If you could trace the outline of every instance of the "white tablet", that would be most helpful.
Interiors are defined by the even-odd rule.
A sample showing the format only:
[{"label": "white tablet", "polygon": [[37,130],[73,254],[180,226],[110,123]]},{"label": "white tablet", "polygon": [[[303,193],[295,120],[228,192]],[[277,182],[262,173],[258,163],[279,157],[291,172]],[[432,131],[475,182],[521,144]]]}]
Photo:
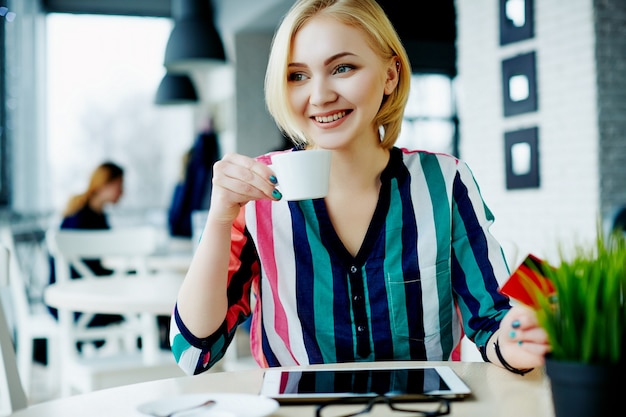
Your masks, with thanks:
[{"label": "white tablet", "polygon": [[272,368],[265,370],[261,394],[275,399],[281,402],[330,400],[343,397],[362,397],[366,398],[384,395],[399,400],[417,400],[435,397],[454,399],[464,398],[471,393],[470,389],[449,366],[417,366],[411,367],[389,367],[381,368],[345,367],[295,370]]}]

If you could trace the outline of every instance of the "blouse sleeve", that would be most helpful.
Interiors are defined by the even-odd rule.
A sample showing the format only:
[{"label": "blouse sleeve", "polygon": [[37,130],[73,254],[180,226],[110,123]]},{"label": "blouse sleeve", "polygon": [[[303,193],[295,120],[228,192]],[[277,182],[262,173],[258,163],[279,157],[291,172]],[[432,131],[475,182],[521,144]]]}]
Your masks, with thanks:
[{"label": "blouse sleeve", "polygon": [[483,200],[479,188],[471,171],[465,163],[459,162],[453,186],[452,230],[452,279],[463,321],[465,334],[481,349],[485,346],[491,336],[499,327],[499,323],[510,308],[509,299],[498,291],[499,283],[509,276],[509,269],[500,245],[488,230],[495,219]]},{"label": "blouse sleeve", "polygon": [[228,309],[224,321],[217,331],[205,338],[198,338],[189,331],[179,315],[177,306],[175,306],[171,319],[170,334],[171,349],[177,363],[186,374],[191,375],[202,373],[215,365],[224,355],[233,338],[238,325],[245,321],[251,315],[250,298],[250,290],[253,279],[258,272],[258,259],[254,245],[246,229],[242,210],[240,214],[234,223],[231,234],[231,249],[229,265],[227,294],[228,298]]}]

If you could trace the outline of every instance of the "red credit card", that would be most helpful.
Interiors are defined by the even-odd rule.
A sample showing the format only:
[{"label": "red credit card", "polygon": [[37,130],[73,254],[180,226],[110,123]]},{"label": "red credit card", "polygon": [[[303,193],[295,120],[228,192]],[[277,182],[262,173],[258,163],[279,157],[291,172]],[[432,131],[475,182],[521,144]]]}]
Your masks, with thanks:
[{"label": "red credit card", "polygon": [[531,254],[529,254],[522,264],[518,267],[504,284],[500,287],[500,292],[530,307],[535,309],[539,307],[534,291],[537,289],[542,293],[548,296],[554,295],[555,289],[553,284],[544,274],[545,268],[550,267],[548,263],[541,259]]}]

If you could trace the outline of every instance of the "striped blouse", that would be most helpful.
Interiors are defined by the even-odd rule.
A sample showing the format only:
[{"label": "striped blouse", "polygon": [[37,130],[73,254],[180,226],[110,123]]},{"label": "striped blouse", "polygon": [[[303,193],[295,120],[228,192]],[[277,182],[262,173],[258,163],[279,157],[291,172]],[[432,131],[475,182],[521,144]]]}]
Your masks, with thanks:
[{"label": "striped blouse", "polygon": [[[172,351],[180,367],[188,374],[198,374],[208,369],[222,358],[238,326],[252,314],[251,335],[252,354],[261,367],[378,360],[448,360],[464,333],[480,347],[484,346],[510,307],[509,300],[498,292],[498,280],[509,276],[509,271],[500,246],[488,230],[494,219],[483,200],[472,173],[465,163],[449,155],[393,148],[389,163],[382,173],[379,200],[362,245],[356,256],[352,256],[343,245],[333,227],[323,199],[294,202],[261,200],[248,203],[233,225],[228,287],[229,307],[225,321],[215,333],[206,338],[197,338],[188,331],[175,308],[170,333]],[[268,154],[257,159],[269,164]]]}]

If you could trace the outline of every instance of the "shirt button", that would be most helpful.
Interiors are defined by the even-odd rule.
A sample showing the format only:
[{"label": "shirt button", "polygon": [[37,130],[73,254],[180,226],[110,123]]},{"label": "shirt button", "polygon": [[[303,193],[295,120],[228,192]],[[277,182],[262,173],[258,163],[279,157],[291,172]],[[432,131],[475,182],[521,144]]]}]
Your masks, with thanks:
[{"label": "shirt button", "polygon": [[365,331],[365,327],[360,325],[361,326],[357,326],[357,331],[359,332],[363,332]]},{"label": "shirt button", "polygon": [[353,297],[353,301],[359,301],[363,298],[359,295],[354,295]]},{"label": "shirt button", "polygon": [[350,267],[350,272],[354,274],[355,273],[358,271],[357,267],[353,265],[353,266]]}]

